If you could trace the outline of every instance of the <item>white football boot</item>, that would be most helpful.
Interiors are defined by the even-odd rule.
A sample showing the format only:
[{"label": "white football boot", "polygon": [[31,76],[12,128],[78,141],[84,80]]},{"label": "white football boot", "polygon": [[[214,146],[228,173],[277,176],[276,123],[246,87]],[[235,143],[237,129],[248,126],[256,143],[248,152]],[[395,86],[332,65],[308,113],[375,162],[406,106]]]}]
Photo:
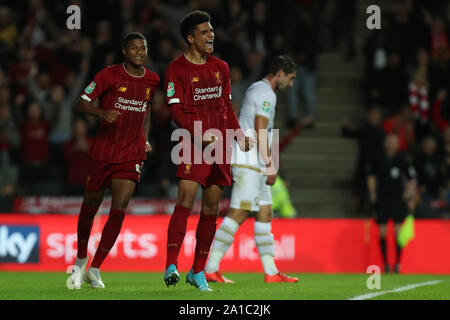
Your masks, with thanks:
[{"label": "white football boot", "polygon": [[91,285],[92,288],[101,289],[105,288],[105,286],[101,279],[100,273],[98,268],[94,268],[90,267],[87,271],[85,275],[84,280]]},{"label": "white football boot", "polygon": [[85,277],[87,263],[88,263],[89,258],[87,255],[86,258],[82,259],[77,258],[74,266],[73,267],[72,272],[70,276],[67,280],[66,282],[67,288],[71,290],[74,289],[80,289]]}]

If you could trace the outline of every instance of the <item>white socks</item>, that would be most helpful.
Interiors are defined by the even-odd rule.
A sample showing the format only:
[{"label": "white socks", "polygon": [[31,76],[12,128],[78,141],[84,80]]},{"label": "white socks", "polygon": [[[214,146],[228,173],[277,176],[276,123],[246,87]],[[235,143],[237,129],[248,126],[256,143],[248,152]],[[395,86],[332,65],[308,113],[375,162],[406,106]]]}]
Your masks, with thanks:
[{"label": "white socks", "polygon": [[274,238],[271,232],[271,222],[261,222],[255,221],[254,228],[254,235],[255,241],[261,260],[265,273],[270,276],[275,275],[279,272],[275,264],[274,259]]},{"label": "white socks", "polygon": [[[238,223],[229,217],[225,217],[219,228],[216,232],[214,241],[207,264],[205,268],[205,273],[214,273],[218,271],[220,262],[223,257],[233,242],[235,233],[239,227]],[[255,221],[254,228],[254,237],[256,246],[258,250],[265,274],[270,275],[275,275],[279,272],[274,261],[274,238],[271,232],[271,222],[261,222]]]},{"label": "white socks", "polygon": [[205,268],[205,273],[214,273],[218,271],[220,262],[223,257],[233,242],[234,240],[234,235],[239,227],[238,223],[229,217],[225,217],[215,235],[214,243],[213,243],[208,262]]}]

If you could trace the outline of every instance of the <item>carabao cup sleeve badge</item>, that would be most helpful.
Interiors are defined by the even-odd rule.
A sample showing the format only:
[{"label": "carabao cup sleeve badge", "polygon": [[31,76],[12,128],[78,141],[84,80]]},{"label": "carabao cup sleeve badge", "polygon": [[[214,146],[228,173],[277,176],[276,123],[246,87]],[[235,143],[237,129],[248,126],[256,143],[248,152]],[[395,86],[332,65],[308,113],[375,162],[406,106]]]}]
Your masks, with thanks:
[{"label": "carabao cup sleeve badge", "polygon": [[167,97],[172,97],[174,94],[175,93],[174,84],[173,82],[169,82],[168,84],[167,91]]},{"label": "carabao cup sleeve badge", "polygon": [[93,80],[85,89],[85,93],[88,94],[92,93],[94,91],[96,84]]}]

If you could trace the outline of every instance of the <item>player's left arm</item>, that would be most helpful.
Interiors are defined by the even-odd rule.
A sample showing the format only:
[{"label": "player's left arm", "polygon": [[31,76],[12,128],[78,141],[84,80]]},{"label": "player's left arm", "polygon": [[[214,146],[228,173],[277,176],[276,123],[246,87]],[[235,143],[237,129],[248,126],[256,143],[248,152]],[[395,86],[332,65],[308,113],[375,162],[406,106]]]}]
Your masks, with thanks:
[{"label": "player's left arm", "polygon": [[145,116],[144,121],[144,130],[145,140],[146,144],[145,149],[146,152],[151,152],[152,150],[152,148],[149,142],[149,136],[151,123],[150,125],[150,119],[151,109],[150,100],[149,100],[147,105],[148,105]]},{"label": "player's left arm", "polygon": [[[269,119],[262,115],[256,114],[255,117],[255,129],[257,136],[257,148],[259,153],[267,167],[267,168],[271,168],[273,163],[271,155],[271,151],[269,147],[269,142],[267,130]],[[277,172],[271,172],[270,173],[268,169],[266,184],[270,185],[274,184],[277,177]]]},{"label": "player's left arm", "polygon": [[147,102],[147,108],[144,120],[144,126],[145,144],[146,142],[145,151],[147,152],[151,152],[152,148],[149,141],[149,137],[151,124],[150,117],[151,119],[151,105],[152,99],[155,93],[156,88],[159,86],[159,82],[160,80],[158,76],[158,84],[151,88],[151,91],[150,96]]},{"label": "player's left arm", "polygon": [[254,145],[254,141],[250,137],[246,136],[241,127],[232,106],[231,99],[232,99],[231,94],[231,85],[230,74],[229,69],[227,64],[224,68],[225,78],[225,84],[224,88],[223,97],[225,103],[227,115],[227,129],[233,129],[235,133],[235,139],[238,143],[239,146],[242,151],[246,152],[252,149]]}]

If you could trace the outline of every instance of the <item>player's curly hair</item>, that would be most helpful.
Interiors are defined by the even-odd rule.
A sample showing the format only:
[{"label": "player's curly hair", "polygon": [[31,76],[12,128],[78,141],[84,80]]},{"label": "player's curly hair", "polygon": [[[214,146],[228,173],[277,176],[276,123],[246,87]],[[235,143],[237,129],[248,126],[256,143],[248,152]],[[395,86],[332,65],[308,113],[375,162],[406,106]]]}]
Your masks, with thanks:
[{"label": "player's curly hair", "polygon": [[191,12],[190,12],[184,16],[181,20],[180,25],[180,32],[184,40],[189,44],[188,40],[187,39],[188,35],[192,35],[192,32],[197,25],[206,22],[210,22],[211,18],[211,17],[207,12],[199,10],[195,10]]}]

